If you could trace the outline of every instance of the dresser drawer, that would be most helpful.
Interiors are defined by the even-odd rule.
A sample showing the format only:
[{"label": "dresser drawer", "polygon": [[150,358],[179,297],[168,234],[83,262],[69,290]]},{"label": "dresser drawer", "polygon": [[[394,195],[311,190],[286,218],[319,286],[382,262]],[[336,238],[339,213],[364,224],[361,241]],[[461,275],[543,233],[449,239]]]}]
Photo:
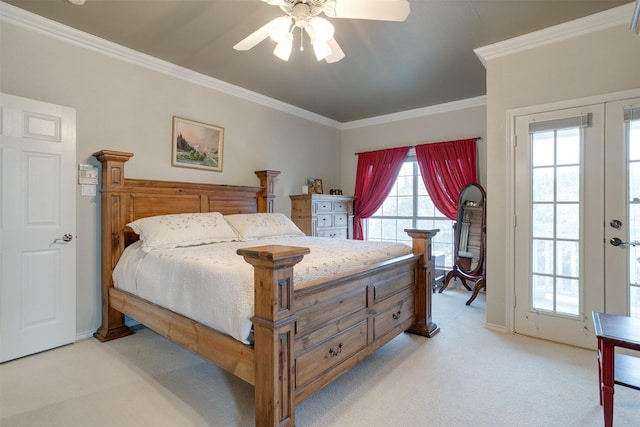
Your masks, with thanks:
[{"label": "dresser drawer", "polygon": [[348,212],[348,203],[340,201],[341,202],[333,202],[333,210],[334,212],[343,213],[343,212],[346,213]]},{"label": "dresser drawer", "polygon": [[328,201],[315,201],[314,203],[315,207],[315,211],[319,213],[328,212],[332,212],[333,208],[333,206],[332,202]]},{"label": "dresser drawer", "polygon": [[343,239],[347,239],[348,232],[347,228],[336,228],[320,229],[320,227],[317,231],[317,237],[323,237]]},{"label": "dresser drawer", "polygon": [[343,362],[353,355],[367,346],[367,321],[365,319],[337,336],[319,345],[305,353],[296,357],[295,367],[296,375],[296,387],[299,388],[311,382],[335,366]]},{"label": "dresser drawer", "polygon": [[384,307],[374,315],[373,326],[374,340],[379,339],[401,325],[408,320],[413,318],[414,304],[414,295],[411,293],[404,293],[397,298],[393,297],[391,301],[385,302]]},{"label": "dresser drawer", "polygon": [[333,215],[329,214],[318,214],[317,217],[317,221],[318,227],[319,229],[325,227],[332,227],[333,225]]},{"label": "dresser drawer", "polygon": [[347,226],[348,218],[347,214],[334,214],[333,217],[333,222],[334,226],[339,227],[345,227]]}]

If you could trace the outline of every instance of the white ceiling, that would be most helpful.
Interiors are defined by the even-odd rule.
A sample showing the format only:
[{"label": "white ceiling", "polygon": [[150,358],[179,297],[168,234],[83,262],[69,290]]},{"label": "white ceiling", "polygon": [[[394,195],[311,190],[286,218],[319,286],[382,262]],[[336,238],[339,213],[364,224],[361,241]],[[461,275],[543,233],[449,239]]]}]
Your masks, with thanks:
[{"label": "white ceiling", "polygon": [[290,61],[284,62],[272,55],[274,43],[267,39],[249,51],[238,52],[232,46],[281,13],[278,8],[257,0],[87,0],[81,7],[64,0],[2,0],[10,4],[99,37],[343,123],[485,95],[485,70],[473,49],[491,44],[629,3],[629,0],[410,0],[411,12],[405,23],[358,20],[331,19],[336,29],[335,38],[347,56],[338,63],[317,62],[306,37],[304,52],[299,51],[300,36],[296,35]]}]

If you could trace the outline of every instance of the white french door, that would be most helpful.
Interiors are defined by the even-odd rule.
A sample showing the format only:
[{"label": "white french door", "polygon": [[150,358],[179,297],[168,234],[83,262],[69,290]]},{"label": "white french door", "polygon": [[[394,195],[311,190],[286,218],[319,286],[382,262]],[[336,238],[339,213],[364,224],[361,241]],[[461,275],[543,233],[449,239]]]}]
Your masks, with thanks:
[{"label": "white french door", "polygon": [[515,153],[516,190],[515,201],[516,222],[515,295],[515,332],[584,347],[592,347],[595,343],[591,330],[591,311],[604,309],[603,229],[604,167],[602,160],[604,151],[604,106],[600,104],[516,117],[516,145]]},{"label": "white french door", "polygon": [[595,347],[591,314],[594,310],[640,317],[640,242],[640,218],[640,98],[518,116],[515,120],[516,141],[515,156],[515,297],[514,330],[518,333],[589,348]]},{"label": "white french door", "polygon": [[640,98],[606,103],[606,151],[605,155],[606,189],[604,209],[605,215],[605,267],[606,273],[605,302],[606,312],[640,318],[640,242],[640,188]]}]

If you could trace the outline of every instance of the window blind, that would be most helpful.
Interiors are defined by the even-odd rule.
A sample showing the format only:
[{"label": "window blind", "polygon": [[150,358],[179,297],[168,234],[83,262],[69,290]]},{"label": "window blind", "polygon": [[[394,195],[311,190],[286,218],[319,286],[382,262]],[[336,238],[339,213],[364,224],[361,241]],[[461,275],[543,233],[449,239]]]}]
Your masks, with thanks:
[{"label": "window blind", "polygon": [[532,133],[546,131],[559,129],[576,128],[574,127],[582,128],[591,127],[591,113],[581,115],[563,118],[539,121],[533,121],[529,123],[529,133]]},{"label": "window blind", "polygon": [[627,122],[636,120],[640,120],[640,107],[627,107],[625,108],[624,109],[624,121]]}]

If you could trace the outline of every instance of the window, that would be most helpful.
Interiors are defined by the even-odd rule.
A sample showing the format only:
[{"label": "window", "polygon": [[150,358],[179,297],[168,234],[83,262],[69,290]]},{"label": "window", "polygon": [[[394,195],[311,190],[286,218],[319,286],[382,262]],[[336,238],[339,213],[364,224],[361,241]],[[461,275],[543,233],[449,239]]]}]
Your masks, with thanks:
[{"label": "window", "polygon": [[396,241],[411,244],[411,239],[404,230],[409,228],[428,229],[436,229],[440,230],[431,243],[434,256],[444,255],[444,266],[451,268],[453,264],[454,241],[453,236],[453,221],[447,218],[436,209],[427,192],[423,182],[417,162],[414,157],[409,157],[404,163],[395,183],[390,193],[378,211],[366,221],[366,228],[365,235],[367,240],[382,241]]}]

